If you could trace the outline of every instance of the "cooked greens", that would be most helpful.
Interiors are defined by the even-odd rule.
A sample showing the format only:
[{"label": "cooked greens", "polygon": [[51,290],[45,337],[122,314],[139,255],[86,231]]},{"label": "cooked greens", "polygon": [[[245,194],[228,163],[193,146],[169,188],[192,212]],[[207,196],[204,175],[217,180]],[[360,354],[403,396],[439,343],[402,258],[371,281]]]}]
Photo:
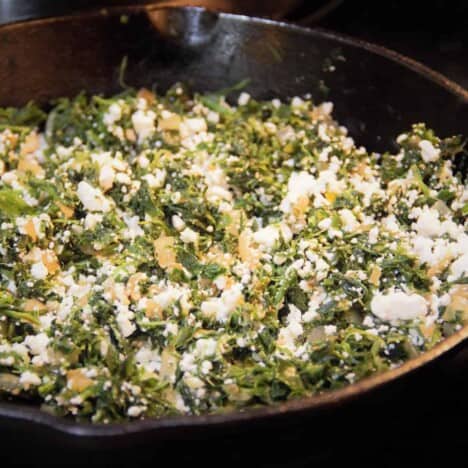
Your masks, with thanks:
[{"label": "cooked greens", "polygon": [[468,197],[466,186],[455,170],[454,160],[464,147],[459,136],[442,140],[420,123],[398,138],[398,153],[374,154],[356,146],[345,130],[331,118],[332,104],[315,105],[308,99],[257,101],[241,92],[236,106],[226,103],[225,92],[193,96],[178,84],[161,96],[144,89],[109,98],[82,94],[73,99],[59,99],[47,116],[31,103],[23,109],[0,109],[0,394],[4,397],[32,398],[50,412],[96,422],[224,411],[278,402],[336,389],[404,363],[462,327],[467,317],[468,236],[465,231]]}]

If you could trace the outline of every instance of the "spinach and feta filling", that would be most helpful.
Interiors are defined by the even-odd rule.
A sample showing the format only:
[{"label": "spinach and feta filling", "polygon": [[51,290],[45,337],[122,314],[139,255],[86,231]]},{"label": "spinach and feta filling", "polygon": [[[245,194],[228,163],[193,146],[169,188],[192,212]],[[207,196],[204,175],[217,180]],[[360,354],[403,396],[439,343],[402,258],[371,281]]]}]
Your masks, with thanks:
[{"label": "spinach and feta filling", "polygon": [[336,389],[399,365],[428,349],[463,326],[467,313],[468,236],[466,230],[468,191],[461,177],[456,175],[454,157],[464,149],[460,137],[441,139],[420,123],[398,138],[398,153],[375,154],[355,145],[345,129],[331,118],[332,104],[315,105],[307,99],[256,101],[243,92],[234,107],[220,94],[191,95],[179,84],[161,96],[144,89],[108,98],[98,96],[59,100],[47,115],[31,105],[21,109],[0,109],[0,392],[4,397],[31,398],[49,412],[99,422],[185,413],[196,414],[262,405]]}]

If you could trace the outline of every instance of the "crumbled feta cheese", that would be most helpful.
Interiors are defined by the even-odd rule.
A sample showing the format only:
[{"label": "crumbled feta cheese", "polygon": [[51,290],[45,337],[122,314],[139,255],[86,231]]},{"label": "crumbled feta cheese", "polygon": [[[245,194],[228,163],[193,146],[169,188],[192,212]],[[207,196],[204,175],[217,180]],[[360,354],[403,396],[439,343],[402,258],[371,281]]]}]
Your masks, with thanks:
[{"label": "crumbled feta cheese", "polygon": [[392,214],[382,219],[382,224],[386,229],[387,230],[392,233],[396,233],[400,231],[400,227],[398,224],[396,217]]},{"label": "crumbled feta cheese", "polygon": [[413,223],[413,227],[420,235],[428,237],[435,237],[441,234],[441,224],[439,218],[439,214],[436,209],[425,207],[420,211],[420,213],[416,222],[417,223]]},{"label": "crumbled feta cheese", "polygon": [[115,178],[118,183],[126,185],[130,185],[132,182],[131,178],[126,174],[120,172],[119,174],[118,172]]},{"label": "crumbled feta cheese", "polygon": [[137,161],[139,165],[142,169],[145,169],[149,167],[150,162],[148,158],[143,154],[137,158]]},{"label": "crumbled feta cheese", "polygon": [[178,231],[180,231],[184,229],[185,225],[185,223],[182,218],[176,215],[173,215],[171,219],[173,227]]},{"label": "crumbled feta cheese", "polygon": [[377,243],[378,239],[379,232],[379,228],[375,226],[369,232],[369,243],[373,244]]},{"label": "crumbled feta cheese", "polygon": [[355,230],[359,227],[359,223],[353,213],[348,209],[343,209],[339,211],[340,216],[343,223],[343,229],[348,232],[351,232]]},{"label": "crumbled feta cheese", "polygon": [[286,223],[282,223],[279,225],[279,229],[282,237],[285,243],[289,243],[292,239],[293,238],[293,234],[291,230],[287,224]]},{"label": "crumbled feta cheese", "polygon": [[126,338],[132,334],[136,329],[135,325],[132,321],[134,314],[125,306],[118,307],[119,311],[118,312],[116,318],[117,323],[123,336]]},{"label": "crumbled feta cheese", "polygon": [[165,327],[164,333],[164,336],[173,335],[177,335],[179,328],[177,324],[176,323],[168,322]]},{"label": "crumbled feta cheese", "polygon": [[207,374],[212,370],[213,366],[213,364],[209,361],[206,360],[201,363],[201,372],[206,375]]},{"label": "crumbled feta cheese", "polygon": [[128,408],[127,413],[128,416],[136,418],[140,416],[146,411],[146,407],[144,406],[139,406],[133,405]]},{"label": "crumbled feta cheese", "polygon": [[123,219],[128,228],[124,233],[125,238],[131,239],[135,239],[137,237],[144,235],[144,231],[139,225],[139,217],[137,216],[130,216],[124,213],[123,218]]},{"label": "crumbled feta cheese", "polygon": [[201,117],[195,118],[188,118],[184,119],[180,125],[180,134],[182,138],[188,138],[199,133],[203,133],[207,131],[207,125],[205,119]]},{"label": "crumbled feta cheese", "polygon": [[19,383],[26,389],[27,389],[31,386],[37,386],[41,384],[41,380],[39,376],[35,373],[28,371],[24,371],[20,376],[20,378]]},{"label": "crumbled feta cheese", "polygon": [[333,112],[333,108],[334,106],[332,102],[330,102],[326,101],[328,102],[323,102],[319,107],[324,115],[329,115]]},{"label": "crumbled feta cheese", "polygon": [[103,117],[103,121],[105,125],[112,125],[117,121],[121,119],[122,115],[122,109],[120,104],[118,103],[112,103]]},{"label": "crumbled feta cheese", "polygon": [[400,144],[404,142],[406,139],[407,141],[408,135],[404,133],[403,133],[399,135],[396,140],[398,144]]},{"label": "crumbled feta cheese", "polygon": [[201,359],[205,359],[213,356],[216,354],[217,346],[217,341],[212,338],[202,338],[198,339],[195,345],[195,355]]},{"label": "crumbled feta cheese", "polygon": [[327,126],[324,124],[319,124],[318,129],[318,135],[321,140],[325,142],[329,142],[331,141],[330,137],[327,132]]},{"label": "crumbled feta cheese", "polygon": [[427,302],[423,297],[417,294],[413,293],[408,294],[401,291],[397,291],[384,294],[380,293],[375,294],[371,302],[371,309],[372,313],[384,321],[395,322],[415,319],[423,317],[427,312]]},{"label": "crumbled feta cheese", "polygon": [[284,213],[289,213],[294,205],[298,202],[301,197],[308,197],[313,194],[317,186],[315,177],[304,171],[300,172],[294,172],[292,173],[288,182],[288,193],[281,203],[280,208]]},{"label": "crumbled feta cheese", "polygon": [[182,413],[186,413],[190,410],[189,409],[185,403],[185,402],[182,396],[179,392],[175,392],[175,406],[178,411]]},{"label": "crumbled feta cheese", "polygon": [[213,124],[215,124],[219,123],[220,119],[220,117],[218,113],[213,111],[209,111],[206,117],[207,121]]},{"label": "crumbled feta cheese", "polygon": [[85,218],[84,221],[84,227],[89,230],[91,230],[95,228],[98,224],[102,223],[103,219],[103,216],[99,214],[92,213],[88,213]]},{"label": "crumbled feta cheese", "polygon": [[89,211],[97,211],[106,212],[110,211],[111,207],[111,203],[102,193],[99,189],[95,188],[88,183],[83,181],[78,184],[77,191],[77,195],[84,207]]},{"label": "crumbled feta cheese", "polygon": [[432,266],[439,264],[444,261],[449,259],[454,255],[456,250],[453,244],[442,238],[432,239],[424,236],[416,235],[412,240],[410,248],[410,251],[416,255],[421,264],[425,263]]},{"label": "crumbled feta cheese", "polygon": [[223,290],[226,288],[227,284],[227,278],[224,276],[218,276],[213,282],[216,286],[218,289]]},{"label": "crumbled feta cheese", "polygon": [[454,281],[464,276],[468,276],[468,253],[466,253],[460,257],[451,264],[450,270],[450,274],[448,278],[447,277],[448,281]]},{"label": "crumbled feta cheese", "polygon": [[250,99],[250,95],[248,93],[244,92],[243,92],[239,95],[238,100],[238,104],[239,106],[243,106],[247,105]]},{"label": "crumbled feta cheese", "polygon": [[299,108],[303,106],[304,105],[304,101],[300,97],[296,96],[291,100],[291,107],[295,108]]},{"label": "crumbled feta cheese", "polygon": [[155,174],[147,174],[142,177],[142,179],[146,181],[148,184],[150,188],[159,188],[163,186],[165,182],[166,176],[166,171],[164,170],[158,169],[153,173]]},{"label": "crumbled feta cheese", "polygon": [[179,367],[182,372],[189,373],[193,372],[196,370],[195,357],[193,354],[186,352],[182,355],[180,362],[179,360]]},{"label": "crumbled feta cheese", "polygon": [[433,162],[439,159],[440,155],[440,150],[435,148],[431,142],[427,140],[421,140],[418,145],[421,150],[421,154],[423,159],[426,163]]},{"label": "crumbled feta cheese", "polygon": [[347,374],[346,373],[345,378],[351,383],[353,383],[355,380],[356,374],[352,372]]},{"label": "crumbled feta cheese", "polygon": [[144,346],[138,350],[138,351],[135,355],[135,361],[140,365],[148,372],[154,372],[159,371],[161,364],[161,355],[157,349],[153,349],[148,346]]},{"label": "crumbled feta cheese", "polygon": [[281,105],[281,100],[276,98],[271,101],[274,108],[275,107],[277,110]]},{"label": "crumbled feta cheese", "polygon": [[256,243],[260,244],[263,248],[267,249],[271,249],[275,244],[279,240],[280,232],[278,228],[270,225],[257,231],[253,234],[253,238]]},{"label": "crumbled feta cheese", "polygon": [[48,270],[47,268],[42,261],[38,261],[40,262],[33,263],[31,267],[31,276],[36,279],[41,280],[45,279],[48,275]]},{"label": "crumbled feta cheese", "polygon": [[45,355],[47,351],[47,347],[49,342],[48,336],[44,333],[40,333],[36,335],[29,335],[25,338],[24,343],[30,351],[32,355]]},{"label": "crumbled feta cheese", "polygon": [[153,135],[155,128],[155,120],[156,116],[154,112],[152,111],[137,110],[135,113],[133,113],[131,118],[134,129],[137,134],[140,141],[143,141]]},{"label": "crumbled feta cheese", "polygon": [[162,291],[153,297],[153,300],[164,310],[170,305],[187,295],[188,291],[182,288],[180,289],[172,286],[168,286]]},{"label": "crumbled feta cheese", "polygon": [[287,327],[280,328],[277,341],[278,345],[286,348],[294,352],[296,348],[295,342],[297,338],[303,334],[303,327],[301,323],[302,319],[301,315],[301,311],[295,306],[293,304],[289,304],[289,313],[286,319],[287,323]]},{"label": "crumbled feta cheese", "polygon": [[185,243],[195,243],[198,241],[199,235],[198,233],[187,227],[180,232],[180,239]]},{"label": "crumbled feta cheese", "polygon": [[229,190],[224,187],[217,185],[210,185],[207,190],[206,194],[206,198],[208,202],[214,203],[219,200],[225,200],[230,201],[232,198],[232,194]]},{"label": "crumbled feta cheese", "polygon": [[244,297],[242,293],[242,284],[235,284],[228,289],[224,290],[221,297],[211,298],[204,301],[201,305],[201,310],[204,315],[208,317],[214,317],[217,321],[226,322],[231,312],[234,311],[237,306],[242,303]]},{"label": "crumbled feta cheese", "polygon": [[369,315],[366,315],[366,316],[363,321],[363,325],[367,327],[373,327],[375,323],[374,322],[373,318]]},{"label": "crumbled feta cheese", "polygon": [[328,230],[330,227],[332,223],[332,222],[331,218],[326,218],[322,220],[318,223],[318,225],[319,229],[324,230]]}]

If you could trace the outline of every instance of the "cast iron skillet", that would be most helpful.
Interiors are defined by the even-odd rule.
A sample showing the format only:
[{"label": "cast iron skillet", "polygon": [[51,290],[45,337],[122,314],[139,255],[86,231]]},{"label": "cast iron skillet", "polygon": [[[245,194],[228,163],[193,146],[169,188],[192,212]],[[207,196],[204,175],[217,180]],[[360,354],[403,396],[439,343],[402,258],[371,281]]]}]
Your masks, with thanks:
[{"label": "cast iron skillet", "polygon": [[[0,105],[21,105],[32,99],[44,105],[51,99],[61,96],[72,96],[81,91],[110,94],[120,90],[119,69],[123,57],[127,57],[125,82],[135,87],[156,85],[160,91],[177,81],[189,83],[194,90],[207,91],[225,88],[246,78],[251,79],[246,90],[257,98],[287,97],[311,92],[317,102],[326,99],[335,102],[335,117],[346,126],[357,142],[377,151],[394,148],[394,137],[416,122],[424,121],[440,135],[468,134],[468,92],[439,74],[414,61],[383,48],[320,30],[311,30],[272,21],[226,14],[218,14],[195,8],[173,9],[133,6],[58,18],[21,23],[0,27]],[[182,435],[189,437],[241,428],[246,426],[280,424],[306,417],[320,418],[333,412],[342,412],[356,399],[375,399],[389,389],[391,395],[411,381],[420,369],[456,348],[468,337],[466,326],[430,351],[393,370],[369,378],[344,389],[309,398],[263,408],[220,415],[176,417],[108,425],[91,425],[49,415],[34,406],[10,401],[0,403],[0,426],[28,433],[46,435],[62,440],[138,442]]]}]

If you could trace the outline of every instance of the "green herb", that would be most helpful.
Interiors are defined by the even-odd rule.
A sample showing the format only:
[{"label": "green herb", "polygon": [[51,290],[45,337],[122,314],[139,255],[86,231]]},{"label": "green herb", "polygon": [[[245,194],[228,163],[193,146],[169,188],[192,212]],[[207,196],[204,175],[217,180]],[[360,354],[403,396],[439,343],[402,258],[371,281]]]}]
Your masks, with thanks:
[{"label": "green herb", "polygon": [[13,217],[33,212],[33,210],[24,200],[20,192],[7,187],[0,187],[0,214],[9,217]]}]

